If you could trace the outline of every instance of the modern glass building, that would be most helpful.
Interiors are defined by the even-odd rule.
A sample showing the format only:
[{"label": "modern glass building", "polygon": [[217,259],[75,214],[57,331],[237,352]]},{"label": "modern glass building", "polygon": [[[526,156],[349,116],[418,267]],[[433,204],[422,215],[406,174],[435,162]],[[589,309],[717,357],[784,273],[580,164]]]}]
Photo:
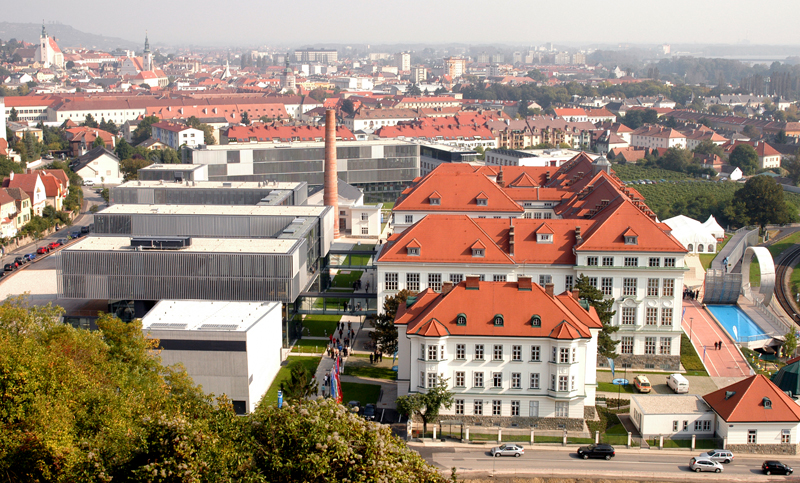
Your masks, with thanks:
[{"label": "modern glass building", "polygon": [[[274,144],[258,143],[215,145],[202,145],[191,150],[191,163],[208,165],[208,179],[212,181],[257,181],[306,182],[310,185],[322,185],[324,172],[324,142],[291,142]],[[418,144],[395,140],[370,141],[337,141],[337,163],[338,177],[363,191],[366,199],[376,201],[395,200],[403,189],[420,175],[420,152]]]},{"label": "modern glass building", "polygon": [[141,181],[130,181],[110,189],[110,203],[115,204],[148,204],[209,205],[255,205],[259,204],[282,205],[305,205],[309,186],[304,182],[264,182],[260,181],[252,182],[190,181],[179,182],[159,180]]}]

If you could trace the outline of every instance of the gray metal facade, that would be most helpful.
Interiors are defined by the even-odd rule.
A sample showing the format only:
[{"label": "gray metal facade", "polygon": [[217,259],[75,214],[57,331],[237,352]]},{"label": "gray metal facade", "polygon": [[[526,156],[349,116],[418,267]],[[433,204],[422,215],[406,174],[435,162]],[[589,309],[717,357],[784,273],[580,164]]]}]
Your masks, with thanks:
[{"label": "gray metal facade", "polygon": [[296,217],[291,216],[266,216],[210,214],[198,215],[184,215],[156,213],[148,214],[105,214],[99,211],[94,218],[94,234],[118,236],[122,235],[139,236],[182,236],[220,238],[274,238],[279,236],[282,232]]},{"label": "gray metal facade", "polygon": [[[140,186],[130,182],[110,189],[110,200],[112,204],[156,204],[201,205],[256,205],[266,198],[270,198],[276,190],[266,185],[260,188],[206,188],[195,186]],[[282,196],[279,205],[305,205],[307,197],[307,183],[302,183],[298,187],[292,190],[291,196]]]}]

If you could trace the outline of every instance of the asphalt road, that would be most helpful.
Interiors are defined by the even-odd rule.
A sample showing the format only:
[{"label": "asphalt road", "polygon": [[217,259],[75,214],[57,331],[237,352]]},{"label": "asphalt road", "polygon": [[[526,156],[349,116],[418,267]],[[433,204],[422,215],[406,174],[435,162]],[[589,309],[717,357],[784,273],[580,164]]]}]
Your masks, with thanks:
[{"label": "asphalt road", "polygon": [[525,454],[520,458],[510,457],[492,458],[489,453],[490,446],[475,448],[433,447],[410,443],[411,447],[419,452],[426,460],[439,468],[448,475],[451,468],[456,467],[458,474],[464,477],[507,476],[560,476],[564,477],[595,476],[635,479],[669,479],[691,481],[706,479],[718,481],[785,481],[789,479],[797,481],[797,477],[767,476],[762,473],[761,465],[765,459],[778,459],[794,467],[800,466],[800,457],[770,457],[755,455],[736,455],[735,461],[724,466],[724,471],[718,474],[708,472],[696,473],[689,470],[689,460],[703,451],[694,451],[617,449],[616,456],[608,461],[598,459],[582,460],[576,456],[577,447],[558,448],[525,447]]}]

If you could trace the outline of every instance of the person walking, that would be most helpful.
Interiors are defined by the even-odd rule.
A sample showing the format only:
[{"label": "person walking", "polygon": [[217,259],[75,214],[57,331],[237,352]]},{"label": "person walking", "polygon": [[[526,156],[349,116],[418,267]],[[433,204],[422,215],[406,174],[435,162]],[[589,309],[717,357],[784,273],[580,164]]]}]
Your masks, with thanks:
[{"label": "person walking", "polygon": [[370,361],[370,364],[373,364],[373,355],[371,352],[369,357]]}]

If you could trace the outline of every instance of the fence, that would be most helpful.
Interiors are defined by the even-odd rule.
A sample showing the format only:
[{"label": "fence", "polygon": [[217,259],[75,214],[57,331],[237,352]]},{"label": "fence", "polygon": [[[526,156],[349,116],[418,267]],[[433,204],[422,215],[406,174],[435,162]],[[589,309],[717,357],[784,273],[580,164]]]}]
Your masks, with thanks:
[{"label": "fence", "polygon": [[[439,424],[431,423],[423,434],[423,424],[412,421],[411,438],[420,438],[448,439],[465,442],[484,443],[507,442],[513,442],[543,444],[589,444],[594,443],[595,439],[585,432],[570,432],[562,430],[540,430],[532,428],[484,426],[453,424],[443,423]],[[627,444],[627,433],[622,441],[616,444]]]}]

